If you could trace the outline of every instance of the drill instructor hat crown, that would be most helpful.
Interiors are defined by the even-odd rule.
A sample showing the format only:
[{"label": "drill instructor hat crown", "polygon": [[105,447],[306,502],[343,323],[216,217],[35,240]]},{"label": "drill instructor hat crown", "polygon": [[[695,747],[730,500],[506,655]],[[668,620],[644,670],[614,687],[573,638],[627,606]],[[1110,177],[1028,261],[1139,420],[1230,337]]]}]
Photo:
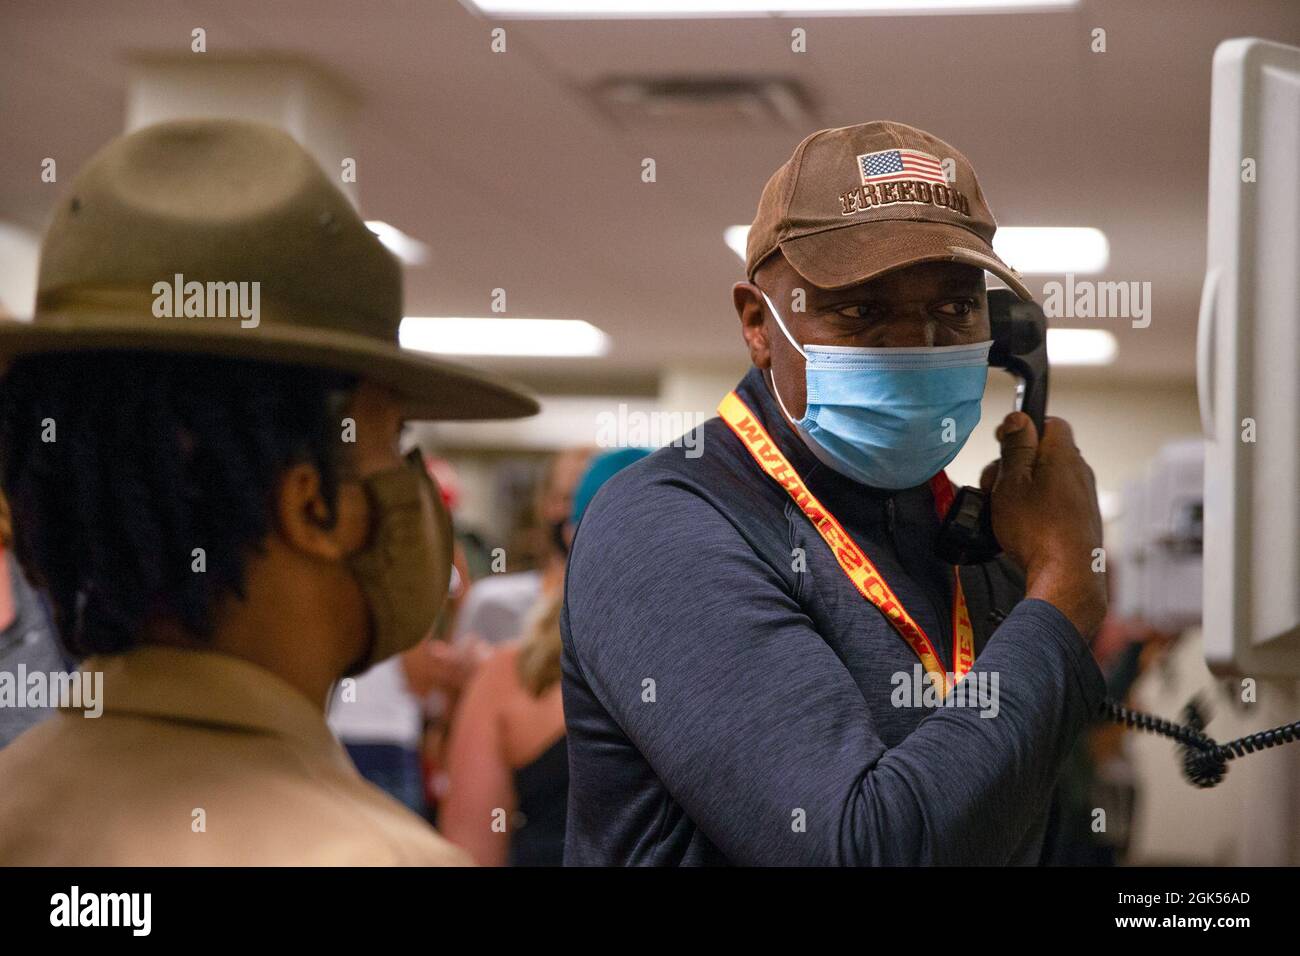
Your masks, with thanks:
[{"label": "drill instructor hat crown", "polygon": [[[58,207],[43,242],[35,313],[31,322],[0,321],[0,357],[97,349],[207,354],[329,368],[358,375],[390,387],[402,396],[410,419],[498,419],[535,414],[537,403],[517,389],[466,368],[401,348],[396,338],[402,315],[402,269],[308,152],[288,134],[263,124],[229,118],[162,122],[114,139],[87,163]],[[236,310],[236,304],[257,306],[254,318]]]}]

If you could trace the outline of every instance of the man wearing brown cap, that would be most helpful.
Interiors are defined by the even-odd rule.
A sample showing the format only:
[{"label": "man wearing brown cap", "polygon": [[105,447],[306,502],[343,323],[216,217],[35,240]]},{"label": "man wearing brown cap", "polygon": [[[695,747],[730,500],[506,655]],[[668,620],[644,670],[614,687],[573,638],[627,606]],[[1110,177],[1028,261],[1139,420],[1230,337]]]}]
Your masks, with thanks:
[{"label": "man wearing brown cap", "polygon": [[968,160],[937,137],[898,123],[879,122],[813,133],[767,183],[748,241],[747,281],[735,285],[734,300],[753,367],[703,429],[705,455],[693,460],[668,447],[618,475],[594,501],[576,536],[566,589],[564,687],[571,762],[567,864],[1011,864],[1039,860],[1054,783],[1073,742],[1104,696],[1104,684],[1088,647],[1105,611],[1104,583],[1089,567],[1101,533],[1093,480],[1064,421],[1049,418],[1041,438],[1027,415],[1013,412],[999,427],[1002,458],[985,473],[1003,559],[958,570],[935,556],[935,537],[954,490],[943,472],[978,422],[991,342],[984,272],[992,272],[1027,299],[1029,290],[991,248],[995,224]]},{"label": "man wearing brown cap", "polygon": [[534,401],[466,370],[400,349],[401,270],[304,148],[275,128],[238,121],[184,121],[156,125],[114,141],[89,162],[61,203],[43,244],[35,319],[1,324],[0,462],[13,513],[16,552],[35,584],[47,592],[65,641],[102,688],[101,714],[65,698],[60,712],[0,753],[0,864],[458,864],[469,860],[410,812],[359,776],[326,726],[323,712],[333,684],[423,640],[448,592],[451,527],[440,496],[419,462],[398,454],[402,422],[414,418],[501,418],[535,412]]}]

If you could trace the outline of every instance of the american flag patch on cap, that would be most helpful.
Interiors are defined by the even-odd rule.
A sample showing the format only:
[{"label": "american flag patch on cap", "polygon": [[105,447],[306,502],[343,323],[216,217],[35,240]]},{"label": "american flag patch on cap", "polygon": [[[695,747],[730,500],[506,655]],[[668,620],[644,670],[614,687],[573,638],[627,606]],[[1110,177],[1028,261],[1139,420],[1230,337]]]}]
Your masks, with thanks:
[{"label": "american flag patch on cap", "polygon": [[946,186],[946,180],[940,160],[931,154],[911,149],[891,149],[857,156],[863,185],[906,180],[917,180]]}]

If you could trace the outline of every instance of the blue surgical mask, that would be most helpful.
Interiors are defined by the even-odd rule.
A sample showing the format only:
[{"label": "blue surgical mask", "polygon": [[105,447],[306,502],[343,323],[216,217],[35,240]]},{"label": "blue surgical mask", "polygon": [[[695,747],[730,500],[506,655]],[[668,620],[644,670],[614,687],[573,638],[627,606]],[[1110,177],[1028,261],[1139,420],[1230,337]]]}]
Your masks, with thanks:
[{"label": "blue surgical mask", "polygon": [[827,466],[863,484],[880,489],[899,490],[922,484],[954,460],[980,419],[991,341],[959,346],[932,347],[868,348],[798,345],[771,300],[762,294],[783,333],[806,362],[807,404],[804,416],[795,422],[771,379],[778,403],[816,457]]}]

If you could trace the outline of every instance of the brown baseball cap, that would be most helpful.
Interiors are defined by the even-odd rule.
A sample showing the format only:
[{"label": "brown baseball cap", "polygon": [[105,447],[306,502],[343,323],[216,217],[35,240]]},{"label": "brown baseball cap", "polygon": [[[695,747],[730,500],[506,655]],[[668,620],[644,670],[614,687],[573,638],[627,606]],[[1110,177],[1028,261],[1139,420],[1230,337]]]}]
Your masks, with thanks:
[{"label": "brown baseball cap", "polygon": [[996,275],[1026,301],[1033,298],[1019,274],[995,254],[991,242],[997,227],[972,167],[964,155],[937,137],[903,123],[881,121],[818,131],[805,138],[766,184],[748,237],[746,263],[748,278],[752,280],[758,267],[779,249],[798,273],[819,288],[838,290],[904,266],[931,261],[952,261],[976,266]]}]

